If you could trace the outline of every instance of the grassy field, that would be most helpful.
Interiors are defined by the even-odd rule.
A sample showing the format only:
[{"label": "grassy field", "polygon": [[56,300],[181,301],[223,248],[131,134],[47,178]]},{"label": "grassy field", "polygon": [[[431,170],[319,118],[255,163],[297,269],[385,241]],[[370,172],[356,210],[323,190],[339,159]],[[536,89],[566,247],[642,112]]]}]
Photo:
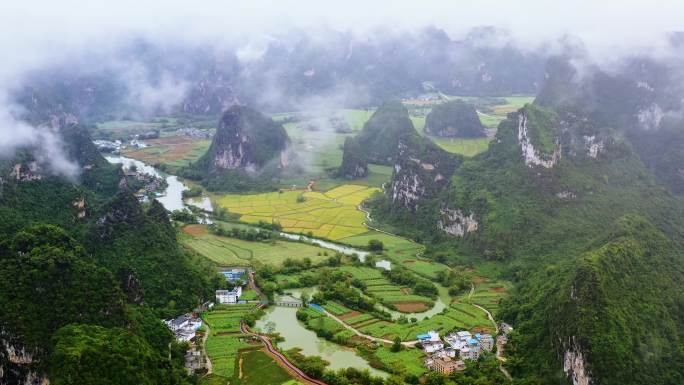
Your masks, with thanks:
[{"label": "grassy field", "polygon": [[[284,187],[294,184],[301,186],[307,184],[309,180],[316,180],[318,188],[326,190],[347,183],[342,179],[332,178],[327,170],[337,168],[341,164],[343,153],[343,145],[346,138],[355,136],[372,114],[373,110],[353,109],[342,109],[340,110],[324,110],[277,114],[272,117],[276,120],[281,120],[296,116],[300,121],[287,123],[283,125],[289,136],[294,150],[298,155],[305,168],[303,175],[285,178],[282,182]],[[390,167],[372,165],[369,169],[369,176],[355,181],[355,183],[370,186],[378,187],[392,176]],[[351,132],[336,132],[329,122],[329,118],[346,120]]]},{"label": "grassy field", "polygon": [[[530,96],[509,96],[489,98],[483,98],[467,96],[446,96],[450,100],[462,100],[475,105],[478,110],[478,115],[482,124],[487,128],[492,129],[496,129],[501,121],[505,119],[508,113],[516,111],[528,103],[533,103],[534,97]],[[472,139],[458,138],[444,138],[429,136],[435,143],[448,152],[460,154],[466,156],[474,156],[487,150],[491,138],[476,138]],[[411,116],[414,126],[420,135],[424,135],[425,116]],[[492,102],[492,100],[496,100],[504,101],[500,103]]]},{"label": "grassy field", "polygon": [[378,361],[389,370],[398,374],[411,374],[419,376],[425,373],[426,369],[423,362],[425,355],[421,350],[414,348],[408,349],[404,349],[399,352],[392,352],[388,347],[381,346],[376,350],[374,354]]},{"label": "grassy field", "polygon": [[211,374],[201,378],[199,384],[202,385],[228,385],[230,381],[226,378],[215,374]]},{"label": "grassy field", "polygon": [[399,264],[420,275],[429,278],[434,279],[439,271],[450,269],[445,265],[431,261],[421,259],[417,256],[422,253],[423,246],[400,237],[386,234],[375,231],[369,231],[367,233],[351,237],[340,239],[339,241],[355,246],[362,246],[367,245],[370,239],[376,239],[382,241],[390,260],[395,263]]},{"label": "grassy field", "polygon": [[279,385],[291,380],[291,376],[282,368],[269,356],[263,352],[258,350],[240,352],[238,363],[237,377],[234,384],[245,385]]},{"label": "grassy field", "polygon": [[[459,154],[466,156],[473,156],[478,154],[487,150],[491,138],[444,138],[433,136],[428,136],[432,141],[443,149],[449,152]],[[415,129],[422,135],[426,135],[424,130],[425,122],[425,117],[416,117],[414,116],[410,118],[413,122]],[[498,120],[496,124],[498,126]]]},{"label": "grassy field", "polygon": [[180,239],[181,243],[186,246],[221,266],[242,266],[260,264],[267,264],[279,267],[285,259],[289,258],[297,260],[308,258],[314,263],[322,262],[331,252],[327,249],[312,245],[296,242],[281,241],[261,242],[243,240],[227,237],[214,235],[206,231],[206,225],[189,225],[183,228],[183,233]]},{"label": "grassy field", "polygon": [[205,153],[211,144],[211,140],[200,140],[184,136],[170,136],[145,141],[150,147],[139,149],[127,149],[122,152],[123,155],[129,157],[139,160],[151,165],[159,163],[175,168],[186,166],[190,163],[195,161]]},{"label": "grassy field", "polygon": [[346,184],[324,192],[312,192],[290,191],[245,195],[221,195],[214,198],[219,204],[230,212],[240,215],[240,220],[250,223],[256,223],[260,221],[271,223],[280,223],[286,232],[310,234],[317,237],[337,240],[364,233],[369,230],[363,225],[366,215],[355,207],[380,189],[359,185]]}]

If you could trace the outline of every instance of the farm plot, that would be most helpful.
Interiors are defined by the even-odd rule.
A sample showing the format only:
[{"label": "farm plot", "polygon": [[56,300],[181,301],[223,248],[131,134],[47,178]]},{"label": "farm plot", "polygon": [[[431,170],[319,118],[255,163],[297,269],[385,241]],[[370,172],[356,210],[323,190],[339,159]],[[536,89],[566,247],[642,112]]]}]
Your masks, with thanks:
[{"label": "farm plot", "polygon": [[212,311],[203,314],[202,317],[204,320],[210,327],[212,335],[216,335],[228,333],[238,333],[240,330],[240,321],[247,312],[252,311],[254,307],[251,305],[216,305]]},{"label": "farm plot", "polygon": [[462,302],[476,304],[481,306],[493,313],[497,312],[499,308],[499,305],[502,299],[508,296],[508,291],[511,285],[509,282],[501,281],[496,281],[494,282],[487,282],[476,284],[473,294],[465,293],[458,298]]},{"label": "farm plot", "polygon": [[238,365],[239,369],[235,384],[244,385],[280,385],[292,379],[290,375],[282,368],[269,356],[263,352],[258,350],[249,350],[240,353]]},{"label": "farm plot", "polygon": [[181,167],[195,161],[205,153],[209,147],[211,142],[208,140],[200,140],[184,136],[170,136],[144,141],[150,146],[142,149],[128,149],[123,151],[123,155],[139,160],[151,165],[158,164],[165,164],[172,167]]},{"label": "farm plot", "polygon": [[407,323],[390,322],[377,319],[368,320],[357,322],[355,326],[362,332],[377,337],[392,339],[398,336],[404,341],[415,340],[417,334],[421,334],[429,330],[433,330],[445,333],[456,329],[463,330],[482,331],[493,332],[493,326],[487,318],[485,313],[479,309],[469,304],[465,304],[457,303],[452,305],[439,314],[415,323],[411,322]]},{"label": "farm plot", "polygon": [[391,282],[384,277],[379,270],[367,267],[343,266],[337,269],[347,272],[355,278],[363,282],[366,286],[365,293],[378,299],[385,303],[396,305],[404,303],[421,303],[428,307],[432,306],[433,302],[430,298],[423,296],[411,294],[410,289],[399,286]]},{"label": "farm plot", "polygon": [[355,207],[379,189],[365,186],[347,184],[337,187],[324,193],[314,192],[289,191],[247,195],[223,195],[218,198],[219,204],[233,213],[241,215],[240,220],[250,223],[256,223],[263,221],[270,223],[279,222],[286,232],[311,234],[317,237],[338,240],[369,231],[363,224],[366,215]]},{"label": "farm plot", "polygon": [[233,378],[236,358],[239,350],[252,346],[242,341],[239,325],[242,318],[246,313],[251,311],[255,308],[250,305],[238,305],[228,306],[216,305],[213,310],[202,315],[203,320],[209,325],[211,332],[207,339],[205,348],[213,366],[214,374],[229,379]]},{"label": "farm plot", "polygon": [[375,357],[388,371],[399,374],[412,374],[416,376],[420,376],[426,372],[427,370],[423,364],[424,353],[419,349],[414,348],[401,350],[400,352],[393,352],[387,347],[381,345],[374,353]]},{"label": "farm plot", "polygon": [[228,237],[218,236],[206,232],[202,233],[195,231],[196,227],[204,225],[191,225],[183,228],[185,235],[180,239],[183,244],[221,266],[250,265],[257,263],[279,266],[287,257],[298,261],[308,257],[313,263],[317,263],[327,258],[328,250],[316,246],[298,242],[291,242],[279,240],[270,242],[247,241]]}]

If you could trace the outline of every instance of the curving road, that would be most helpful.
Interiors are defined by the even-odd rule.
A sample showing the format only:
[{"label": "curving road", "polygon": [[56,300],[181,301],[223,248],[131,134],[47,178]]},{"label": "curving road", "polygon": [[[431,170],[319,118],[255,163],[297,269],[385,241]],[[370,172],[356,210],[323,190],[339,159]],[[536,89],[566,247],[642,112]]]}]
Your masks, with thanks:
[{"label": "curving road", "polygon": [[328,385],[328,384],[319,380],[312,378],[298,368],[287,359],[284,355],[274,348],[269,338],[265,336],[252,332],[247,325],[242,321],[240,326],[242,333],[248,334],[254,336],[258,338],[263,342],[266,347],[267,351],[272,355],[291,371],[303,380],[309,383],[317,385]]}]

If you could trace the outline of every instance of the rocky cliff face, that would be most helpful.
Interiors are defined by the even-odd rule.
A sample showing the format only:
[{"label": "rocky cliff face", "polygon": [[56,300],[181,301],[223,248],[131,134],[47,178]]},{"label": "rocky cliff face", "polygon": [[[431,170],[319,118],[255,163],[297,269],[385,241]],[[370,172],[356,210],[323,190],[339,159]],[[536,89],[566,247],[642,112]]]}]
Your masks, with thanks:
[{"label": "rocky cliff face", "polygon": [[558,139],[555,140],[555,145],[552,154],[546,154],[539,149],[535,148],[528,129],[528,116],[527,112],[523,111],[519,113],[518,122],[518,141],[525,164],[529,167],[539,166],[545,168],[552,168],[561,160],[561,146]]},{"label": "rocky cliff face", "polygon": [[434,198],[449,182],[459,162],[459,159],[441,149],[427,139],[415,135],[406,137],[399,141],[389,193],[393,203],[411,211],[416,211],[421,201],[425,199]]},{"label": "rocky cliff face", "polygon": [[467,234],[477,231],[479,223],[476,219],[474,213],[470,213],[469,215],[465,215],[463,211],[459,209],[452,209],[445,207],[440,212],[441,218],[437,226],[444,232],[453,236],[463,237]]},{"label": "rocky cliff face", "polygon": [[222,117],[216,134],[208,151],[201,161],[208,172],[220,172],[224,170],[236,170],[254,173],[269,163],[276,162],[277,168],[284,168],[289,164],[286,152],[289,139],[282,125],[275,122],[268,117],[248,107],[235,105],[226,111]]},{"label": "rocky cliff face", "polygon": [[18,346],[6,330],[0,328],[0,384],[7,384],[32,385],[45,385],[49,384],[49,380],[43,375],[38,373],[32,366],[37,363],[37,353]]}]

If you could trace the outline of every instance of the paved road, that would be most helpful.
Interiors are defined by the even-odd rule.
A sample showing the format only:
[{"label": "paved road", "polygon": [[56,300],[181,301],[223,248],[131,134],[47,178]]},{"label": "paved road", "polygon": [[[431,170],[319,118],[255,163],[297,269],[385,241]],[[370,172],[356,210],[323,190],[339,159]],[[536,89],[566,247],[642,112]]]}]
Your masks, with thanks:
[{"label": "paved road", "polygon": [[301,379],[309,383],[317,385],[327,385],[326,383],[316,379],[311,378],[305,373],[298,368],[287,359],[284,355],[274,348],[269,338],[256,333],[252,332],[247,325],[242,321],[240,327],[243,333],[258,337],[262,341],[266,347],[267,351],[284,365],[292,372],[296,374]]}]

